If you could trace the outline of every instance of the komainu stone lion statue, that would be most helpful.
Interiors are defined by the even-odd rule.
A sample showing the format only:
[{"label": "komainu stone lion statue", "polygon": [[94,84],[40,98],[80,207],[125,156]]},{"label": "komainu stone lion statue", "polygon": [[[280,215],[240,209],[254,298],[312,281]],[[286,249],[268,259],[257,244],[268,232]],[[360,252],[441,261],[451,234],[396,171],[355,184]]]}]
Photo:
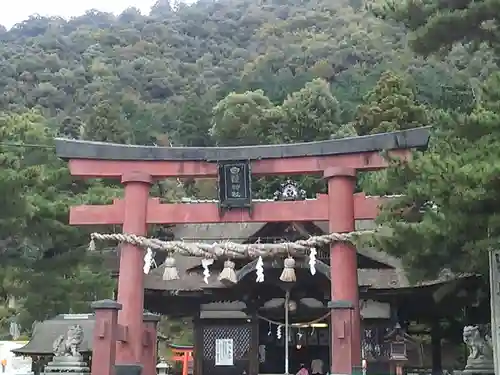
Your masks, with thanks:
[{"label": "komainu stone lion statue", "polygon": [[53,346],[53,352],[56,357],[66,356],[81,357],[79,350],[84,338],[83,328],[78,324],[70,327],[66,334],[61,335],[54,341]]},{"label": "komainu stone lion statue", "polygon": [[491,336],[488,331],[482,332],[479,326],[466,326],[463,330],[463,342],[467,345],[469,352],[466,368],[488,367],[492,365],[493,353],[493,349]]}]

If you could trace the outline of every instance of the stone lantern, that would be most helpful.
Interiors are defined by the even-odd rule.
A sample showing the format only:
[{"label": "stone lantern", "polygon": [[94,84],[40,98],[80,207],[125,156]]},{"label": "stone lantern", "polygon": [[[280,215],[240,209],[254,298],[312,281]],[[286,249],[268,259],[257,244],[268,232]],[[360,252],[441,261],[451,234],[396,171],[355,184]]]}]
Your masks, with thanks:
[{"label": "stone lantern", "polygon": [[389,345],[389,358],[391,370],[391,374],[399,375],[403,374],[404,363],[408,361],[407,352],[407,344],[409,340],[408,335],[404,331],[399,323],[397,323],[392,331],[385,336],[385,340]]},{"label": "stone lantern", "polygon": [[162,359],[157,365],[156,367],[157,373],[157,375],[168,375],[170,371],[170,366],[166,361]]}]

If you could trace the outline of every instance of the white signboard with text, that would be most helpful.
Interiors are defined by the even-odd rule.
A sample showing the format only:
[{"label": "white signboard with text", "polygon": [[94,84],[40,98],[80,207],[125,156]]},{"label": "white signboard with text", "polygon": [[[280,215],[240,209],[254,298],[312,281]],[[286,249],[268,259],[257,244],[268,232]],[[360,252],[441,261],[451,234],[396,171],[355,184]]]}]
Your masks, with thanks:
[{"label": "white signboard with text", "polygon": [[233,355],[233,339],[216,339],[215,346],[215,366],[234,366]]}]

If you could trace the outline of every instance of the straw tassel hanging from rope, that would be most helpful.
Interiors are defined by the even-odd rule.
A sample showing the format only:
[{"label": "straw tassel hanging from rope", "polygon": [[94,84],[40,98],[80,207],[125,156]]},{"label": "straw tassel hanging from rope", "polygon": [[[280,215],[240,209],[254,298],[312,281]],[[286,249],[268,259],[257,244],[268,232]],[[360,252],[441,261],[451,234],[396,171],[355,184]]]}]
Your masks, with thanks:
[{"label": "straw tassel hanging from rope", "polygon": [[237,278],[235,270],[235,264],[234,262],[230,260],[226,260],[224,263],[224,268],[220,274],[219,275],[219,281],[226,286],[236,284],[237,282]]},{"label": "straw tassel hanging from rope", "polygon": [[177,280],[179,279],[179,275],[178,271],[176,267],[176,263],[175,258],[173,258],[171,254],[166,259],[164,263],[164,265],[163,280],[168,281],[173,280]]},{"label": "straw tassel hanging from rope", "polygon": [[295,282],[296,280],[296,276],[294,266],[295,268],[295,260],[291,257],[289,257],[284,260],[284,268],[282,273],[280,277],[280,280],[284,282]]}]

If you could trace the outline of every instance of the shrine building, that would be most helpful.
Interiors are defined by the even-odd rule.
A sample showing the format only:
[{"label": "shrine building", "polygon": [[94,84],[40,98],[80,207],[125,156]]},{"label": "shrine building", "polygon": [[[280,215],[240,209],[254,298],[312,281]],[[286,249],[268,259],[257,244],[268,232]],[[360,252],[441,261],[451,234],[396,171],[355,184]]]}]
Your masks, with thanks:
[{"label": "shrine building", "polygon": [[[306,259],[296,261],[297,281],[291,285],[280,281],[279,276],[283,267],[282,262],[264,261],[265,278],[263,283],[256,283],[255,262],[240,262],[236,265],[237,283],[228,286],[218,280],[224,264],[216,261],[210,268],[210,275],[205,282],[200,257],[176,256],[176,262],[180,280],[163,281],[163,266],[153,270],[145,278],[145,307],[150,311],[171,317],[192,317],[194,324],[194,374],[224,374],[224,368],[216,365],[214,342],[218,339],[231,338],[234,343],[234,364],[240,373],[255,374],[284,374],[284,361],[285,289],[290,291],[289,310],[290,318],[289,356],[291,373],[296,373],[301,363],[310,366],[313,360],[322,359],[326,370],[329,366],[330,324],[328,303],[330,299],[329,249],[318,249],[316,275],[311,275]],[[456,358],[460,356],[459,344],[447,342],[449,333],[436,328],[439,321],[450,319],[460,309],[474,304],[477,292],[482,286],[480,279],[473,275],[452,275],[411,285],[399,259],[372,248],[357,248],[360,315],[362,320],[362,356],[367,360],[368,374],[387,374],[395,372],[391,369],[391,334],[397,326],[403,325],[407,342],[407,359],[404,364],[406,372],[427,370],[436,373],[457,366]],[[277,223],[242,223],[179,225],[172,228],[171,233],[175,239],[189,239],[193,241],[210,243],[217,239],[234,239],[242,243],[283,240],[294,241],[326,233],[329,225],[325,222],[281,222]],[[431,332],[414,330],[415,338],[407,333],[409,323],[419,323],[433,328]],[[370,220],[357,220],[356,230],[372,229],[375,223]],[[431,342],[423,345],[417,337],[422,333],[431,335]]]}]

